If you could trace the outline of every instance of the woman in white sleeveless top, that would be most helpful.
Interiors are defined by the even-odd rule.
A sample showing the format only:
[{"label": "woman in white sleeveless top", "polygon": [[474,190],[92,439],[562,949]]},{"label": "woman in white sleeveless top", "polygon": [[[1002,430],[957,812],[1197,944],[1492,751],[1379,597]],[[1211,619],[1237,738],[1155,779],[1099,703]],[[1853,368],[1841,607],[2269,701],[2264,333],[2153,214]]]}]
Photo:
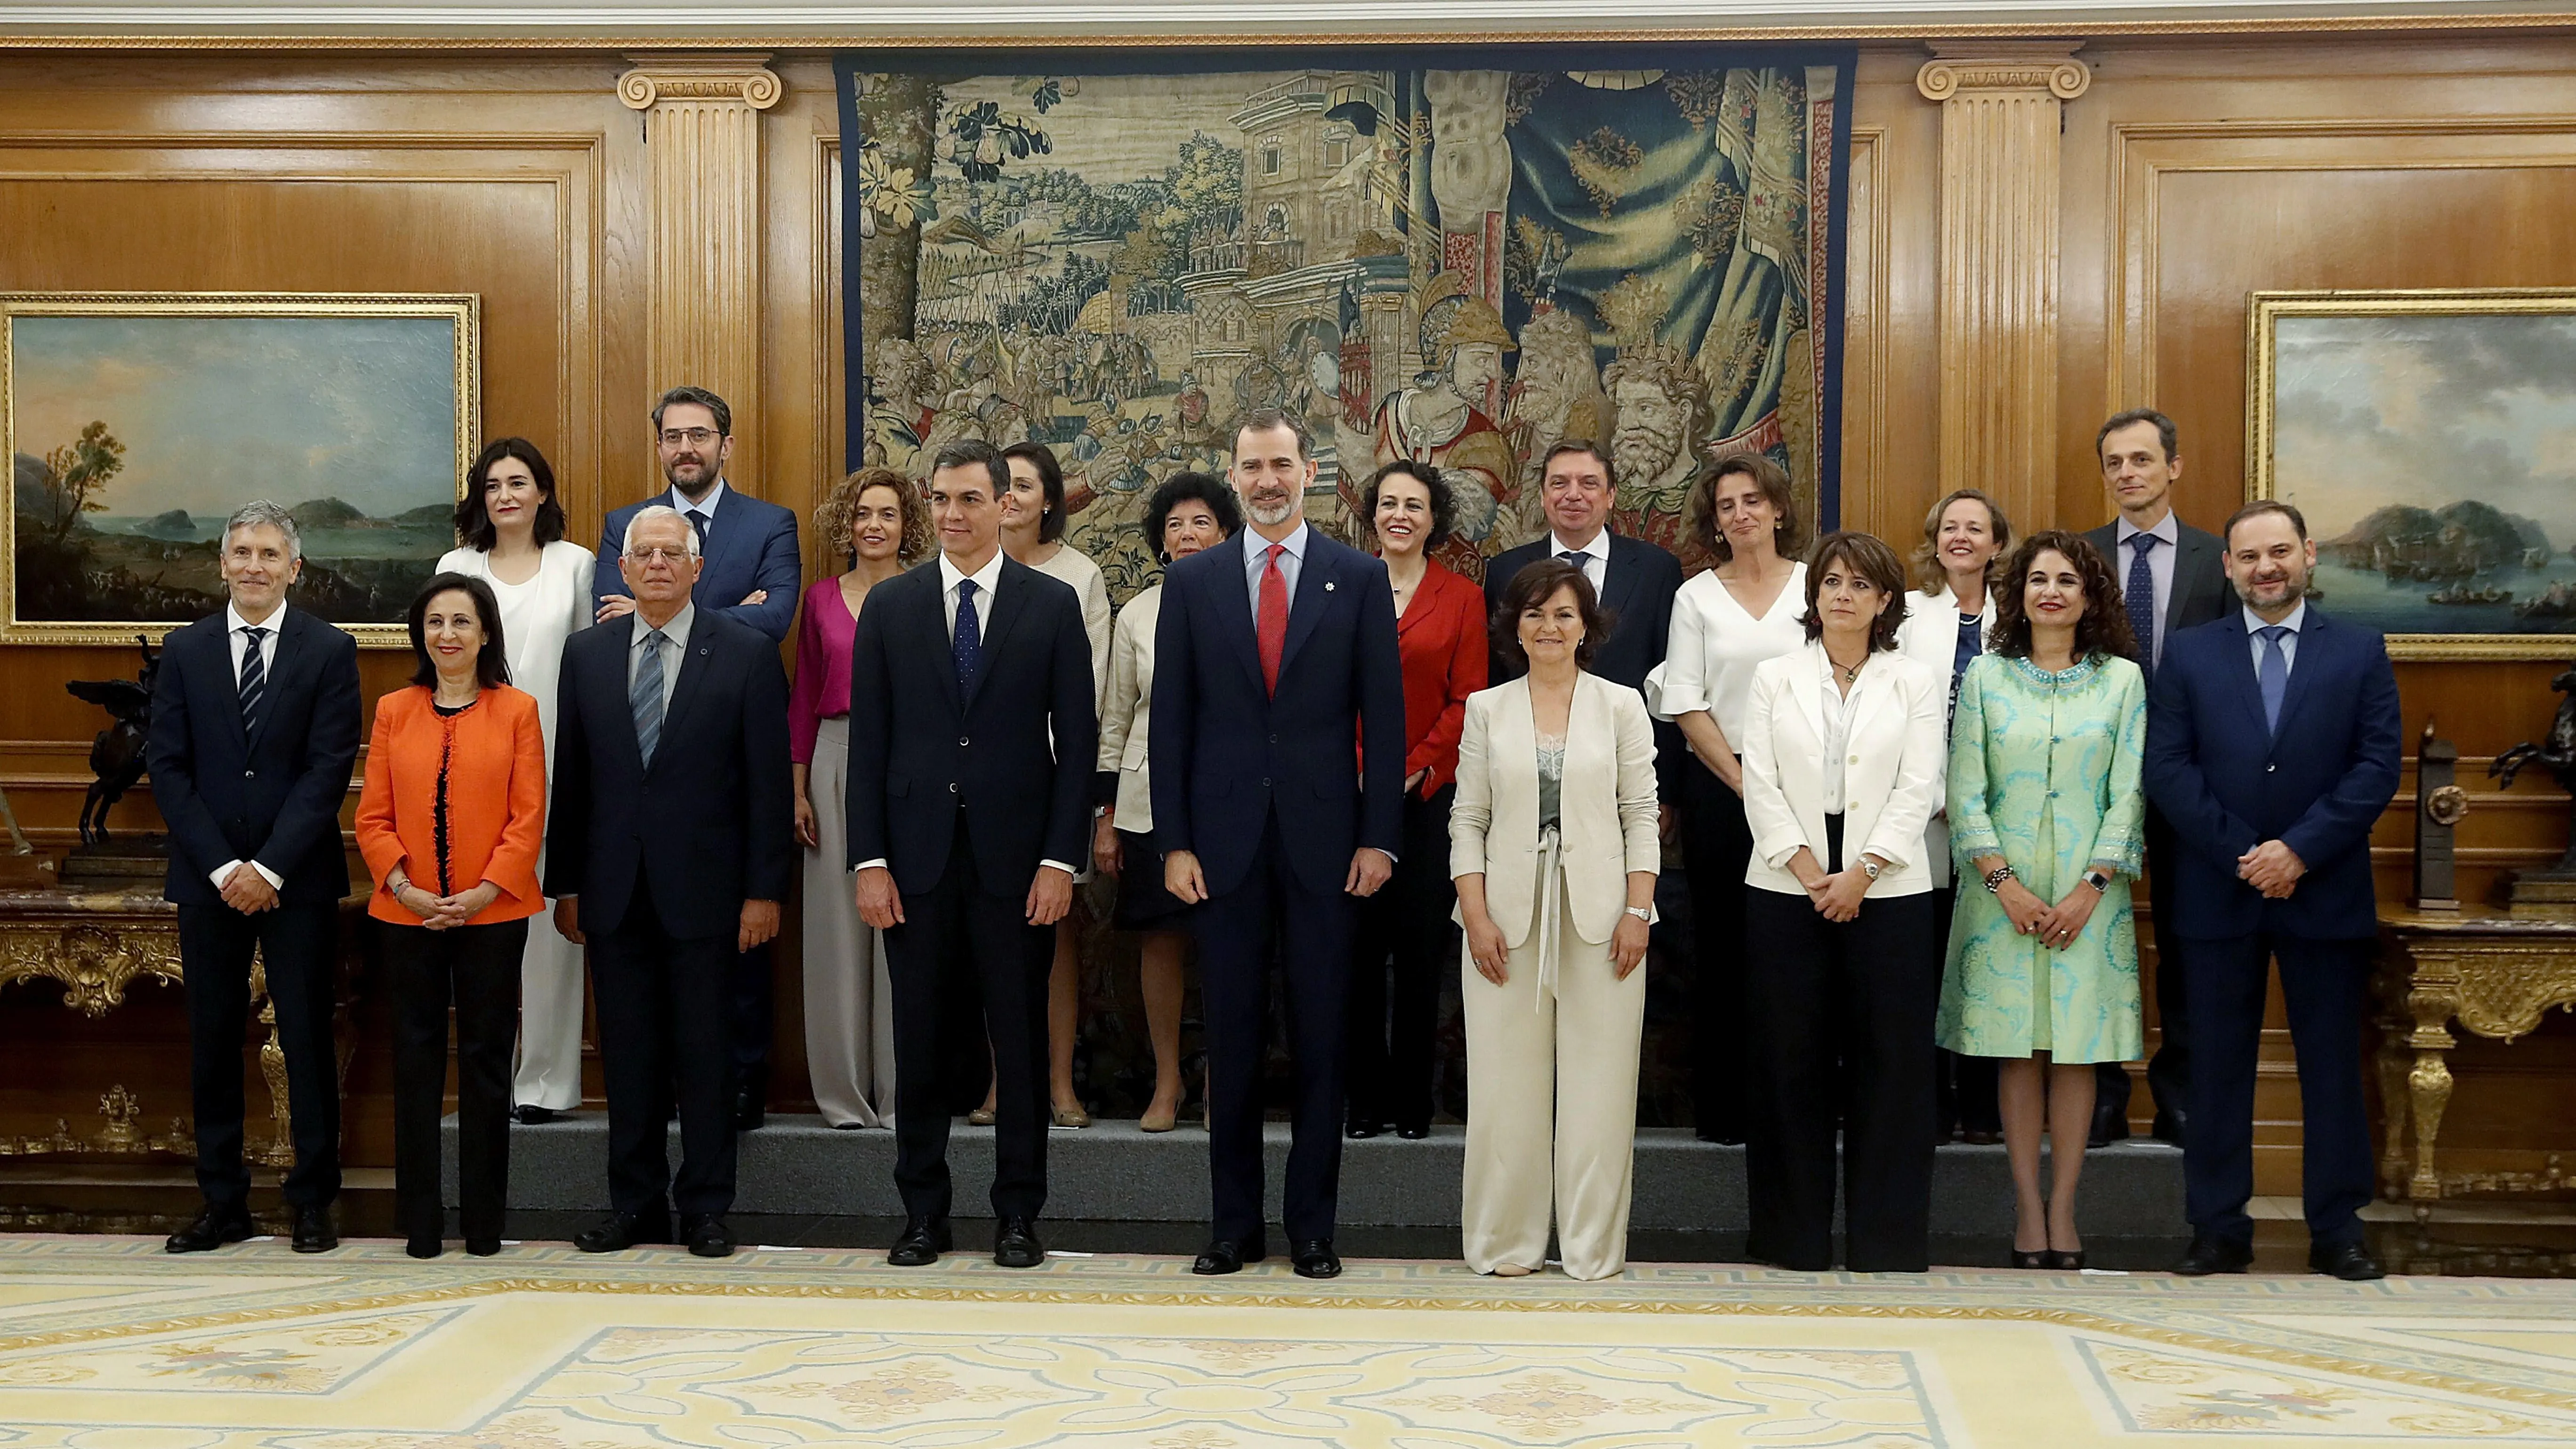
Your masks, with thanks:
[{"label": "woman in white sleeveless top", "polygon": [[[558,675],[568,634],[590,626],[595,557],[589,550],[563,539],[566,522],[551,467],[533,443],[512,436],[489,443],[475,462],[466,495],[456,507],[456,533],[464,545],[442,556],[436,568],[486,581],[498,602],[512,685],[536,698],[547,754],[549,803],[552,790]],[[581,1103],[582,951],[553,928],[552,901],[531,923],[522,963],[521,1026],[513,1089],[513,1120],[533,1126]]]}]

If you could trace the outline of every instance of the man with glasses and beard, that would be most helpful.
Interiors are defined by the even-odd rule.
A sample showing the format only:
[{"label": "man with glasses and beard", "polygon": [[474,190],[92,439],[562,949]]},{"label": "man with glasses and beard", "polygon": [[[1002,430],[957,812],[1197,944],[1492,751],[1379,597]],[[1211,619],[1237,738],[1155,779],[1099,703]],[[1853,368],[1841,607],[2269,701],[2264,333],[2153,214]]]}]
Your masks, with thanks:
[{"label": "man with glasses and beard", "polygon": [[[669,485],[665,492],[607,514],[597,551],[595,618],[602,625],[635,611],[634,598],[619,591],[622,544],[633,518],[646,507],[663,506],[677,511],[697,534],[700,571],[690,599],[699,610],[724,615],[782,643],[793,625],[802,583],[796,514],[790,509],[738,492],[725,481],[724,469],[734,450],[730,407],[721,397],[703,388],[682,385],[663,394],[652,411],[657,458]],[[763,1125],[771,1034],[772,992],[769,951],[765,944],[746,951],[733,969],[729,1006],[735,1085],[731,1100],[735,1127],[749,1131]]]}]

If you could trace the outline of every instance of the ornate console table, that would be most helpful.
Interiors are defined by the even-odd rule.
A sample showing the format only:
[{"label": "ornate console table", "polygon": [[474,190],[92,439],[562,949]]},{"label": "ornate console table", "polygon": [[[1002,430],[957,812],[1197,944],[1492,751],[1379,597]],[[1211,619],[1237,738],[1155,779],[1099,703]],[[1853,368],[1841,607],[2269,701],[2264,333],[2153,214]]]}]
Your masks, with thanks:
[{"label": "ornate console table", "polygon": [[[2377,1059],[2388,1124],[2380,1162],[2383,1194],[2427,1205],[2446,1191],[2435,1158],[2440,1125],[2453,1085],[2444,1054],[2455,1044],[2450,1024],[2479,1036],[2510,1041],[2535,1029],[2547,1009],[2576,1006],[2576,920],[2475,910],[2424,912],[2394,906],[2381,909],[2381,952],[2376,994],[2383,1033]],[[2405,1144],[2410,1125],[2414,1144],[2410,1171]],[[2482,1174],[2472,1186],[2503,1185]],[[2530,1185],[2540,1187],[2572,1185],[2543,1180]]]},{"label": "ornate console table", "polygon": [[[54,981],[64,986],[64,1007],[98,1019],[123,1002],[128,987],[146,978],[183,985],[176,907],[161,899],[158,884],[95,888],[0,888],[0,988],[17,981]],[[0,1155],[33,1156],[80,1154],[193,1156],[193,1136],[182,1119],[173,1119],[165,1136],[147,1137],[138,1128],[139,1104],[121,1083],[110,1086],[100,1100],[105,1127],[87,1139],[75,1137],[61,1120],[50,1137],[0,1138]],[[250,991],[257,1020],[270,1029],[259,1055],[272,1106],[274,1137],[266,1145],[249,1148],[252,1161],[281,1169],[292,1164],[291,1116],[284,1060],[262,966],[255,956]],[[347,980],[352,935],[366,896],[357,893],[342,902],[342,989],[335,993],[334,1028],[343,1079],[352,1043],[347,1028]]]}]

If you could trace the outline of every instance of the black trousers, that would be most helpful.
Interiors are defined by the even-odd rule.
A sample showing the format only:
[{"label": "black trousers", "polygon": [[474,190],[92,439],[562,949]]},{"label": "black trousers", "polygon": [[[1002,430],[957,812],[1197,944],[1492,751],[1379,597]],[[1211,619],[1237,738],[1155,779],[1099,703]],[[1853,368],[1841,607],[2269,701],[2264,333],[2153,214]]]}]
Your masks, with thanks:
[{"label": "black trousers", "polygon": [[749,1090],[757,1101],[766,1101],[774,1023],[772,943],[765,943],[736,956],[731,977],[729,1002],[731,1050],[737,1090]]},{"label": "black trousers", "polygon": [[[2170,824],[2151,803],[2144,814],[2144,839],[2151,927],[2158,957],[2154,992],[2161,1034],[2159,1045],[2146,1071],[2153,1100],[2160,1113],[2181,1109],[2188,1115],[2191,1091],[2192,1033],[2189,993],[2180,954],[2187,947],[2170,928],[2173,912],[2170,866],[2180,848]],[[2108,1061],[2097,1064],[2097,1114],[2107,1103],[2125,1115],[2133,1088],[2124,1063]]]},{"label": "black trousers", "polygon": [[1409,791],[1404,798],[1402,850],[1388,884],[1358,904],[1348,1032],[1347,1117],[1353,1122],[1427,1128],[1433,1115],[1432,1087],[1441,982],[1460,960],[1452,914],[1458,901],[1449,869],[1448,817],[1456,792],[1451,784],[1427,799]]},{"label": "black trousers", "polygon": [[905,920],[885,933],[892,997],[897,1103],[896,1122],[896,1184],[908,1216],[943,1219],[952,1211],[952,1184],[946,1156],[951,1124],[942,1104],[941,1084],[950,1053],[942,1045],[960,1038],[942,1022],[964,997],[941,989],[949,977],[972,977],[981,1006],[983,1032],[965,1035],[979,1057],[982,1042],[990,1042],[996,1103],[996,1170],[989,1198],[996,1217],[1037,1217],[1046,1198],[1047,1066],[1047,982],[1055,935],[1053,926],[1031,926],[1025,916],[1030,879],[985,881],[975,862],[966,812],[958,811],[950,856],[936,888],[902,898]]},{"label": "black trousers", "polygon": [[2357,1212],[2372,1199],[2374,1180],[2363,1087],[2361,1041],[2374,942],[2368,939],[2324,940],[2258,935],[2226,939],[2178,941],[2192,1002],[2192,1092],[2185,1152],[2186,1213],[2195,1233],[2245,1243],[2253,1228],[2245,1209],[2253,1188],[2252,1115],[2269,961],[2278,960],[2301,1092],[2304,1214],[2313,1244],[2355,1241],[2363,1235]]},{"label": "black trousers", "polygon": [[264,965],[287,1075],[295,1161],[282,1182],[285,1201],[300,1207],[327,1206],[339,1192],[340,1107],[333,1025],[338,939],[337,904],[287,904],[250,916],[224,905],[179,907],[179,935],[190,1022],[192,1103],[195,1125],[198,1182],[207,1204],[226,1209],[245,1206],[251,1180],[244,1154],[244,1038],[249,1012],[249,981],[255,947]]},{"label": "black trousers", "polygon": [[1747,1057],[1735,1043],[1747,1018],[1741,960],[1749,892],[1744,882],[1753,844],[1741,798],[1694,757],[1683,766],[1682,825],[1694,949],[1692,1062],[1695,1124],[1701,1139],[1745,1141],[1748,1111]]},{"label": "black trousers", "polygon": [[[589,934],[589,952],[609,1113],[609,1183],[612,1208],[655,1220],[674,1206],[685,1217],[726,1213],[735,1199],[737,1150],[731,1111],[734,1077],[728,1033],[729,978],[739,954],[734,933],[698,938],[673,938],[655,911],[649,886],[639,877],[626,916],[614,930]],[[675,1178],[668,1164],[666,1120],[675,1105],[681,1131],[683,1160]]]},{"label": "black trousers", "polygon": [[1921,958],[1930,951],[1935,910],[1929,893],[1866,901],[1851,923],[1828,923],[1805,895],[1746,890],[1745,1003],[1755,1069],[1754,1104],[1746,1158],[1750,1217],[1749,1256],[1801,1272],[1831,1268],[1838,1126],[1849,1271],[1918,1272],[1927,1269],[1932,1156],[1934,977]]},{"label": "black trousers", "polygon": [[[1998,1059],[1960,1054],[1935,1046],[1936,1097],[1935,1141],[1947,1141],[1953,1129],[1975,1132],[1997,1133],[2001,1132]],[[1936,1001],[1946,966],[1947,949],[1960,882],[1954,877],[1953,886],[1932,891],[1936,914],[1935,947],[1929,959]],[[1970,880],[1967,888],[1982,888]]]},{"label": "black trousers", "polygon": [[1342,1140],[1344,1042],[1355,901],[1337,886],[1348,862],[1335,864],[1336,889],[1311,892],[1296,879],[1282,843],[1274,809],[1261,823],[1261,842],[1249,871],[1237,888],[1202,903],[1196,911],[1210,1080],[1210,1144],[1213,1237],[1245,1245],[1247,1253],[1265,1250],[1261,1083],[1267,1043],[1268,974],[1275,943],[1284,981],[1289,1040],[1296,1072],[1282,1218],[1291,1243],[1334,1237]]},{"label": "black trousers", "polygon": [[460,1225],[468,1241],[497,1240],[502,1236],[507,1197],[509,1109],[513,1058],[521,988],[520,968],[530,923],[523,919],[439,930],[377,922],[393,1029],[397,1225],[408,1239],[433,1240],[443,1236],[439,1126],[446,1077],[450,1010],[453,1006],[458,1070]]}]

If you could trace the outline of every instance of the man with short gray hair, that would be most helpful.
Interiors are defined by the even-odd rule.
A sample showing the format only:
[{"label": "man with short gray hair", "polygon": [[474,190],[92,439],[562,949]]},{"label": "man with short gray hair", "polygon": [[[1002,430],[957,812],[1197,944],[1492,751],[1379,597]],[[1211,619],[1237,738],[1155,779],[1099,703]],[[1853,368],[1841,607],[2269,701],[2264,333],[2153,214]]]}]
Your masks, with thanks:
[{"label": "man with short gray hair", "polygon": [[329,1210],[339,1188],[339,1100],[332,1026],[340,901],[351,885],[338,823],[359,746],[360,700],[355,645],[349,634],[284,602],[301,569],[300,533],[288,510],[263,499],[233,513],[221,537],[218,568],[230,600],[223,610],[168,634],[155,682],[148,759],[153,794],[172,836],[165,897],[176,905],[190,1023],[192,1092],[202,1213],[164,1244],[173,1253],[205,1251],[250,1237],[241,1055],[254,950],[262,956],[288,1081],[294,1161],[283,1182],[297,1252],[323,1252],[337,1245]]}]

